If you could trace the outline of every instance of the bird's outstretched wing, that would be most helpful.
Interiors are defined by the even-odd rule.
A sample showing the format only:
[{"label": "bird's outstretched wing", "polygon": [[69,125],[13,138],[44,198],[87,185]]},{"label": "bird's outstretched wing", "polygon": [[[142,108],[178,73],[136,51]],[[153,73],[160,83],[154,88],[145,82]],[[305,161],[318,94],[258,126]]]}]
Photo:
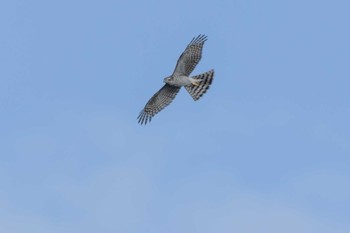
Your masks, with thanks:
[{"label": "bird's outstretched wing", "polygon": [[201,58],[202,50],[204,43],[207,39],[207,36],[203,35],[199,35],[199,36],[193,38],[179,58],[176,65],[173,75],[182,75],[189,76],[199,62]]},{"label": "bird's outstretched wing", "polygon": [[175,98],[181,87],[174,86],[168,85],[170,84],[165,84],[158,92],[154,94],[150,100],[147,103],[144,108],[140,113],[138,117],[138,121],[142,126],[142,124],[146,124],[151,121],[152,117],[154,116],[172,102],[174,98]]}]

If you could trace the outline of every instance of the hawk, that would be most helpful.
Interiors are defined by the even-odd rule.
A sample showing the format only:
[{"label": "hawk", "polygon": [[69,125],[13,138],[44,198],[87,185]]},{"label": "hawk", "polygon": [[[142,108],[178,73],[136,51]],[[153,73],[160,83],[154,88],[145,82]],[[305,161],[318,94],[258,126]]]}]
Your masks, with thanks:
[{"label": "hawk", "polygon": [[164,78],[165,85],[156,93],[152,96],[138,116],[138,123],[142,124],[146,124],[159,112],[171,103],[183,85],[195,102],[203,96],[209,88],[213,81],[214,73],[213,69],[201,74],[194,76],[189,76],[199,62],[201,58],[203,46],[208,37],[204,35],[200,35],[193,38],[179,58],[174,71],[171,76]]}]

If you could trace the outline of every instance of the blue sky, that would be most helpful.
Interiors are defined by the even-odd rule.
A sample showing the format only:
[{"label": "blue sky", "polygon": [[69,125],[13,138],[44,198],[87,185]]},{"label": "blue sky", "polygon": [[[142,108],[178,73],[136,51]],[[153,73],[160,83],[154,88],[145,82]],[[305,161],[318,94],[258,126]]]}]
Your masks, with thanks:
[{"label": "blue sky", "polygon": [[[350,231],[350,107],[350,68],[349,1],[314,1],[310,0],[278,1],[122,1],[13,1],[0,2],[0,110],[0,232],[16,233],[21,232],[49,233],[68,232],[184,232],[302,233],[319,232],[345,233]],[[156,116],[148,126],[137,125],[138,114],[150,97],[163,85],[162,80],[172,72],[179,56],[191,39],[199,34],[208,35],[201,60],[193,75],[215,68],[215,79],[210,91],[199,101],[195,103],[183,89],[172,104]]]}]

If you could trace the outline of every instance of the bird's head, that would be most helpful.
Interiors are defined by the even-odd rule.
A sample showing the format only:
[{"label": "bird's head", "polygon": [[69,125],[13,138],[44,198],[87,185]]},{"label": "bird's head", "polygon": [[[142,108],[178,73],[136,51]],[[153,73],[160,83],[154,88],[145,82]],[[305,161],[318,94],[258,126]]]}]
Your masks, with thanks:
[{"label": "bird's head", "polygon": [[165,78],[164,79],[164,83],[166,83],[171,84],[173,81],[172,77],[167,77]]}]

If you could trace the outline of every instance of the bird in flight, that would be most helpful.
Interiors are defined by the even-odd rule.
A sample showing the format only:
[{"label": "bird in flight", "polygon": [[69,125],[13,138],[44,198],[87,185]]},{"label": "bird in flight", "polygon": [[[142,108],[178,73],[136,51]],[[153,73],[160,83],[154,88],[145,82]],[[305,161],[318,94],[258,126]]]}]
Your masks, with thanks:
[{"label": "bird in flight", "polygon": [[214,73],[213,69],[199,75],[191,76],[190,75],[199,62],[201,58],[203,46],[208,37],[204,35],[200,35],[193,38],[179,58],[174,71],[173,74],[168,77],[164,78],[165,85],[156,93],[152,96],[138,116],[138,123],[142,124],[146,124],[159,112],[171,103],[183,85],[195,102],[203,96],[209,88],[213,81]]}]

